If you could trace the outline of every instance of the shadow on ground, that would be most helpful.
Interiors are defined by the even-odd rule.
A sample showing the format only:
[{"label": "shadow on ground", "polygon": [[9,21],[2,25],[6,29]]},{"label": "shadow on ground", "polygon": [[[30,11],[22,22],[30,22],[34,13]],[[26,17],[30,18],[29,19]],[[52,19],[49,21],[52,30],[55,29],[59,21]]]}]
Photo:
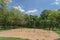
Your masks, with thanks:
[{"label": "shadow on ground", "polygon": [[56,38],[58,39],[54,39],[56,40],[60,40],[60,38]]}]

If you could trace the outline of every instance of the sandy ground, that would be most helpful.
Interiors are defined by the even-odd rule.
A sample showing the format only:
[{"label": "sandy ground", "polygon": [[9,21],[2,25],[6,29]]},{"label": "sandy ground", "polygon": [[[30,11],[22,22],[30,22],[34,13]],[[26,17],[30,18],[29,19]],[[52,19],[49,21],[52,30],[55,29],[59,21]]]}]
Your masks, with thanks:
[{"label": "sandy ground", "polygon": [[22,29],[14,29],[10,30],[6,31],[8,30],[4,31],[1,31],[0,33],[0,37],[13,37],[20,38],[24,38],[27,39],[25,38],[32,40],[53,40],[58,38],[59,36],[55,33],[51,31],[44,30],[40,29],[28,29],[24,28]]}]

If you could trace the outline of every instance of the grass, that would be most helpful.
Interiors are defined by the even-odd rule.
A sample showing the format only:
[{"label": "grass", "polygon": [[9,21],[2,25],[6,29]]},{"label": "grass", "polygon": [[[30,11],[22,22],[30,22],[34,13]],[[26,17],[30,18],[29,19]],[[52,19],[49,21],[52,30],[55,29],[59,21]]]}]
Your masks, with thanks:
[{"label": "grass", "polygon": [[60,29],[56,29],[53,31],[60,35]]},{"label": "grass", "polygon": [[55,31],[56,33],[60,35],[60,31]]},{"label": "grass", "polygon": [[29,40],[27,39],[17,38],[5,37],[0,37],[0,40]]}]

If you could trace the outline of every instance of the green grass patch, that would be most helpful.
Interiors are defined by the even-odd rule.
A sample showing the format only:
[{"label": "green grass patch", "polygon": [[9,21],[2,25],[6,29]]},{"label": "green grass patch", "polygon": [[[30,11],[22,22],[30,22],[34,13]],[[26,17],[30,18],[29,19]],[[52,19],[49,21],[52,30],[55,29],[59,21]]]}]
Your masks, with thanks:
[{"label": "green grass patch", "polygon": [[60,31],[54,31],[57,33],[60,35]]},{"label": "green grass patch", "polygon": [[54,29],[54,33],[55,32],[60,35],[60,29]]},{"label": "green grass patch", "polygon": [[0,40],[28,40],[30,39],[26,39],[18,38],[6,37],[0,37]]}]

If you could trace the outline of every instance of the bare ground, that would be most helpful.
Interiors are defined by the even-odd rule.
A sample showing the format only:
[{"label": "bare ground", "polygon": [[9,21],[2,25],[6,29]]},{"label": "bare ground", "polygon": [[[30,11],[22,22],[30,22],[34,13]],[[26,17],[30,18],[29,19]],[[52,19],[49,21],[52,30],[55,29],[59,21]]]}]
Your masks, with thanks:
[{"label": "bare ground", "polygon": [[59,38],[59,36],[54,32],[46,30],[38,29],[30,29],[24,28],[22,29],[15,29],[3,31],[0,32],[0,37],[11,37],[22,38],[27,39],[25,38],[32,40],[53,40]]}]

